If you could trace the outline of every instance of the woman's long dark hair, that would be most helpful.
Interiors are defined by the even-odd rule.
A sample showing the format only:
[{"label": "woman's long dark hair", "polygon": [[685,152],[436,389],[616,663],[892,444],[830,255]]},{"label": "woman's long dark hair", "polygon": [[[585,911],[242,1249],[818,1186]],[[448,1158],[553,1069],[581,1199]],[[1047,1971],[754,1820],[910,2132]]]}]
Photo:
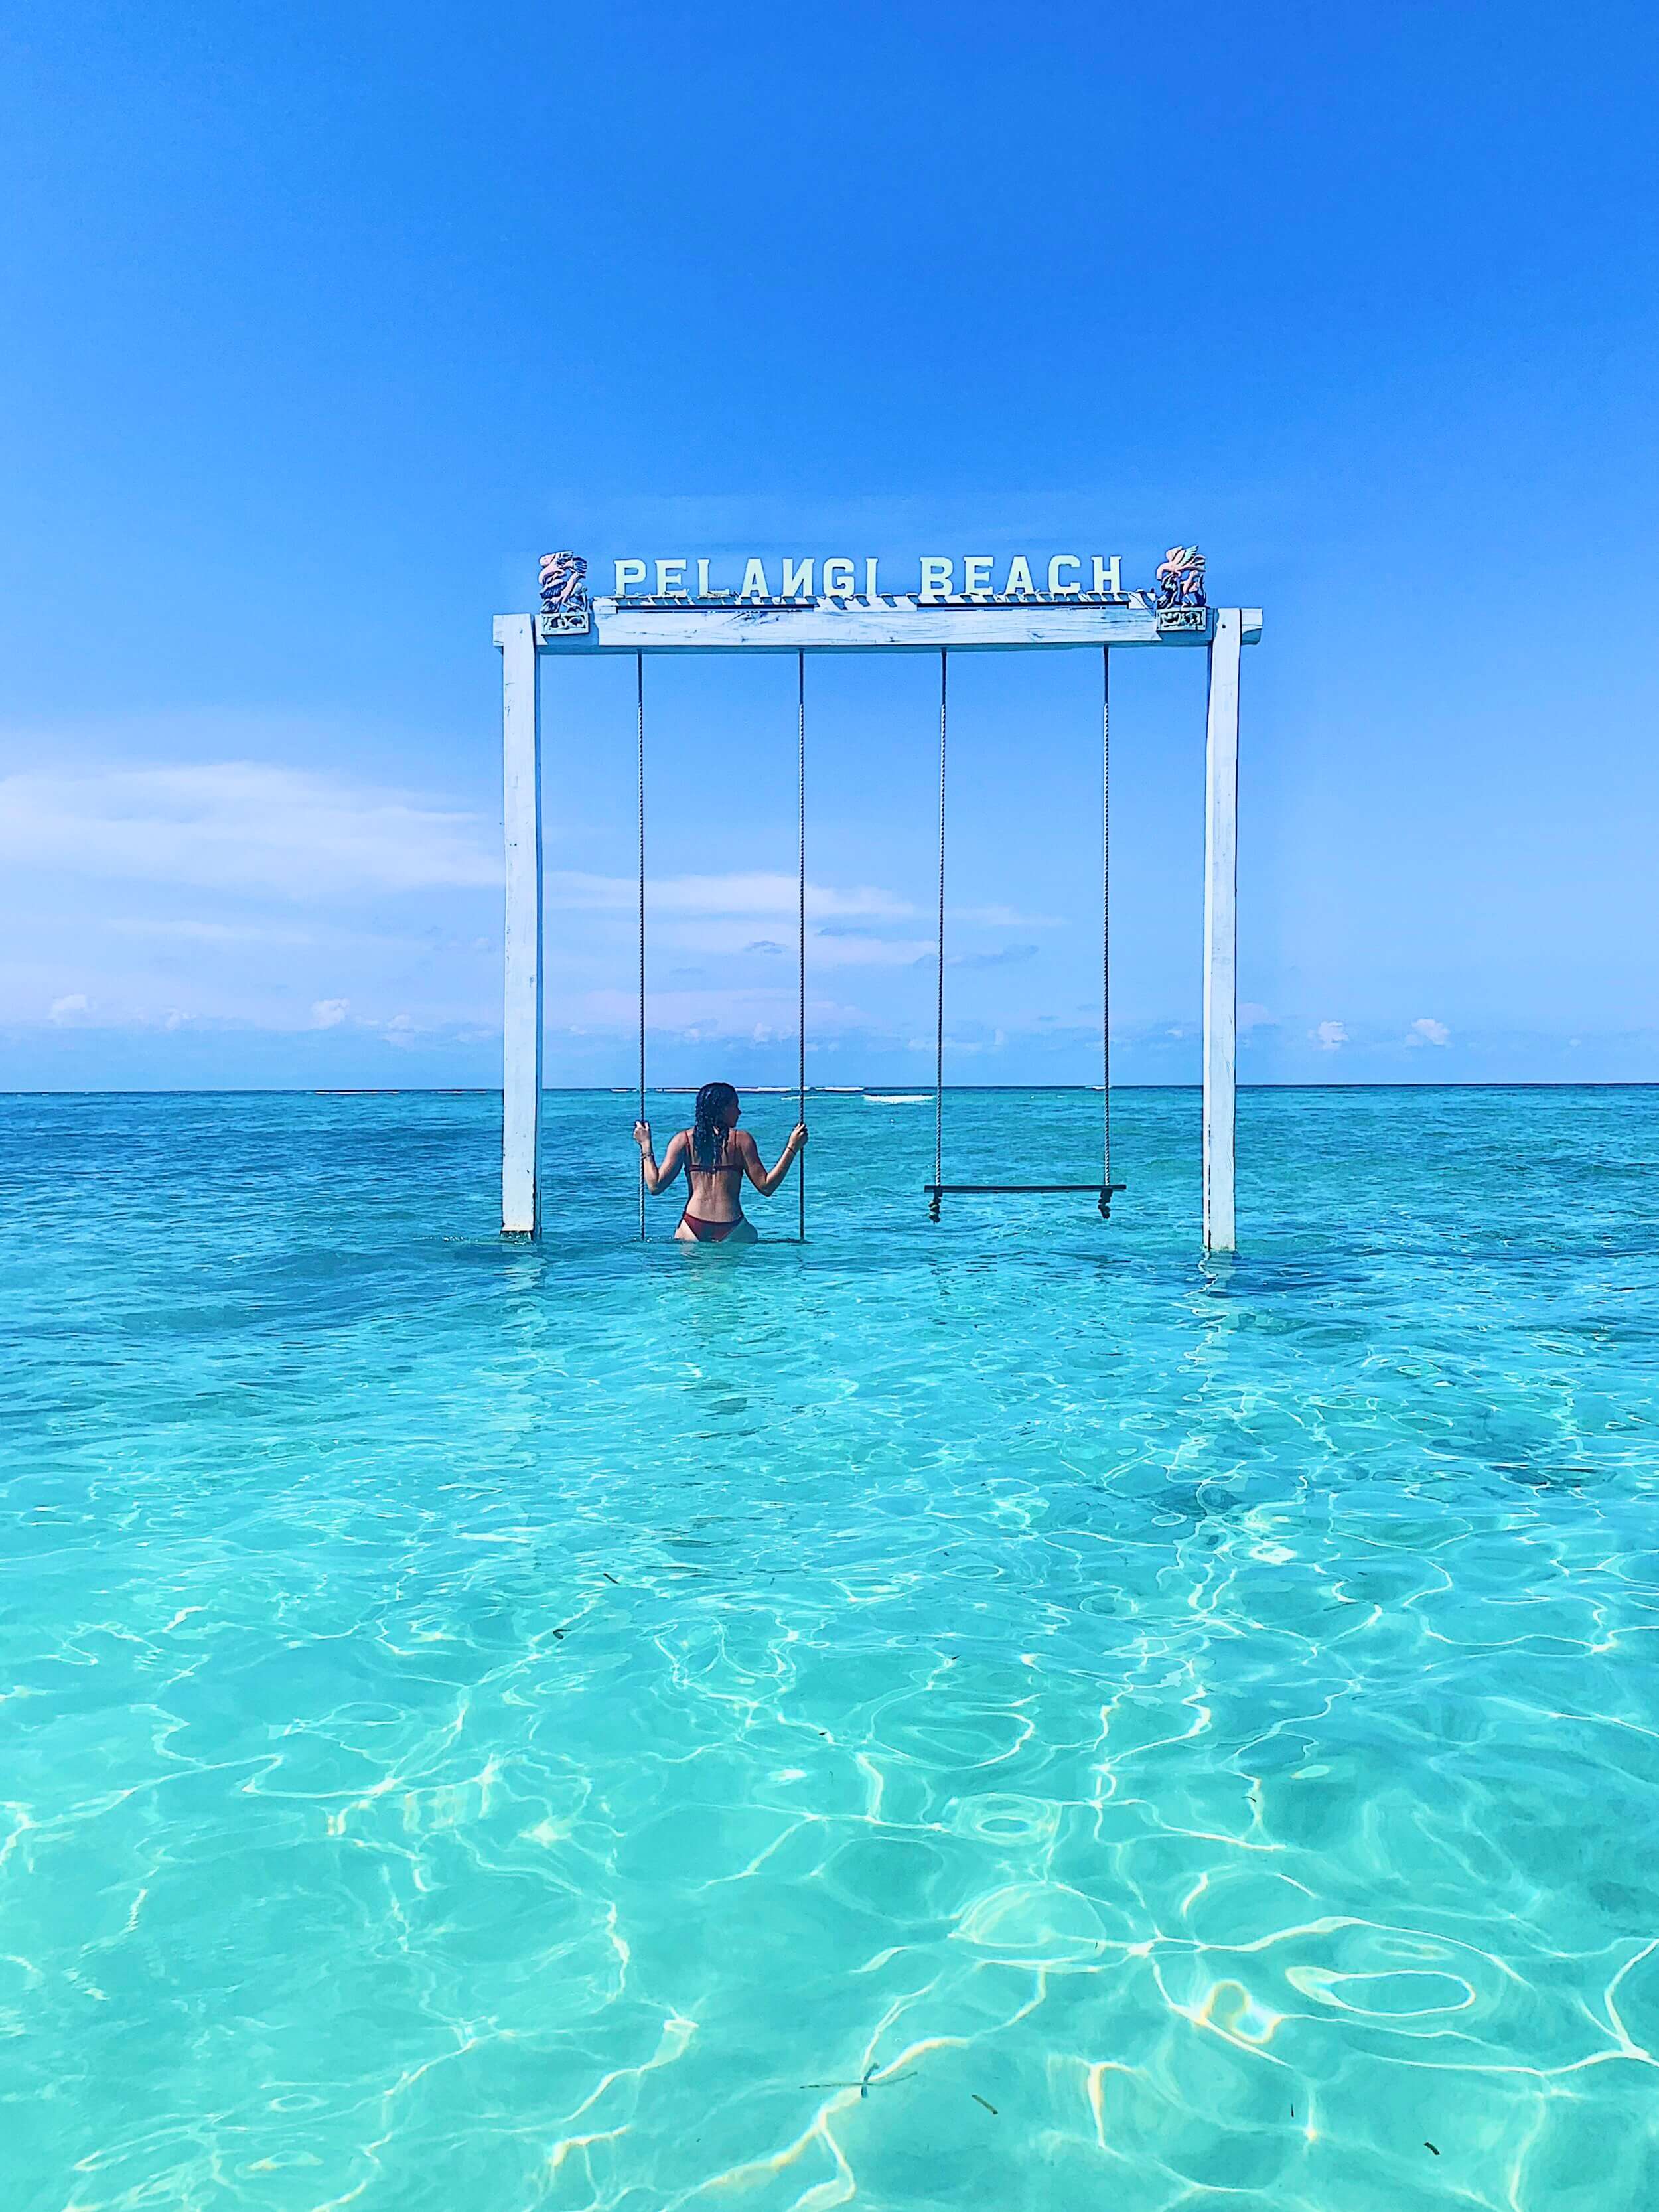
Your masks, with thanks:
[{"label": "woman's long dark hair", "polygon": [[691,1151],[695,1165],[711,1170],[722,1164],[727,1133],[733,1122],[739,1103],[738,1094],[731,1085],[717,1081],[702,1085],[696,1096]]}]

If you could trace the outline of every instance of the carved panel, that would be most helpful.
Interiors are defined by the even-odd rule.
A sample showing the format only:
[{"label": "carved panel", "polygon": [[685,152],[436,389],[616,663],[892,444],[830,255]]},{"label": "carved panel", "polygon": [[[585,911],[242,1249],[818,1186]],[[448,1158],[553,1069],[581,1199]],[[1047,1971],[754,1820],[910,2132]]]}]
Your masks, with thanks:
[{"label": "carved panel", "polygon": [[587,563],[569,550],[541,556],[538,575],[539,602],[538,632],[544,641],[556,635],[586,634],[591,627],[592,606],[586,584]]}]

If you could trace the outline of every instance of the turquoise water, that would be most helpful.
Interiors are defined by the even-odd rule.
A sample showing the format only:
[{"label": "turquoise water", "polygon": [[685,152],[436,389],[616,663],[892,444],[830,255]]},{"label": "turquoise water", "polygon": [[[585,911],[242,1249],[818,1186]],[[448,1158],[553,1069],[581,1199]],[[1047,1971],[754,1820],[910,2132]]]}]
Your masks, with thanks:
[{"label": "turquoise water", "polygon": [[[494,1239],[495,1101],[476,1097],[15,1098],[0,1103],[0,1282],[7,1326],[0,1863],[0,2152],[6,2212],[250,2207],[266,2212],[521,2212],[521,2208],[1270,2212],[1614,2212],[1659,2204],[1659,1530],[1654,1449],[1659,1275],[1650,1196],[1659,1091],[1251,1093],[1241,1110],[1243,1254],[1206,1267],[1195,1251],[1197,1099],[1131,1092],[1117,1104],[1115,1167],[1132,1188],[1107,1228],[1084,1200],[963,1203],[927,1224],[930,1108],[814,1099],[811,1243],[728,1252],[635,1243],[626,1100],[550,1097],[549,1237],[538,1250]],[[950,1101],[953,1172],[1091,1173],[1097,1099],[1002,1094]],[[750,1118],[769,1149],[792,1115],[758,1099]]]}]

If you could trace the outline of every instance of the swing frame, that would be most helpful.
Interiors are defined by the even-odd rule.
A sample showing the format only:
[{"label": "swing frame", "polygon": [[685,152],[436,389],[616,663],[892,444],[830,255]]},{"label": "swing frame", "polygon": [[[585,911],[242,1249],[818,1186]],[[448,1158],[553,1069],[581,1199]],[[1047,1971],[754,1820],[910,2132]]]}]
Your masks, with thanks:
[{"label": "swing frame", "polygon": [[[595,598],[587,630],[574,633],[532,614],[496,615],[493,629],[502,666],[505,864],[502,1235],[532,1238],[540,1236],[544,908],[539,663],[574,654],[629,653],[639,669],[642,769],[644,661],[647,654],[702,650],[788,652],[799,655],[802,868],[805,851],[805,655],[823,650],[962,652],[1133,647],[1162,651],[1205,650],[1207,660],[1203,1012],[1202,1232],[1206,1251],[1236,1249],[1235,1143],[1237,1075],[1237,842],[1240,653],[1261,636],[1262,611],[1249,608],[1181,609],[1178,628],[1134,594],[1115,603],[1054,599],[990,605],[963,599],[821,598],[785,606]],[[939,1168],[926,1190],[933,1219],[945,1194],[989,1194],[1004,1189],[1094,1191],[1103,1218],[1121,1185],[1109,1180],[1109,1121],[1105,1170],[1099,1184],[1002,1186],[945,1184]],[[936,1111],[942,1114],[942,990]],[[943,890],[943,689],[941,708],[941,914]]]}]

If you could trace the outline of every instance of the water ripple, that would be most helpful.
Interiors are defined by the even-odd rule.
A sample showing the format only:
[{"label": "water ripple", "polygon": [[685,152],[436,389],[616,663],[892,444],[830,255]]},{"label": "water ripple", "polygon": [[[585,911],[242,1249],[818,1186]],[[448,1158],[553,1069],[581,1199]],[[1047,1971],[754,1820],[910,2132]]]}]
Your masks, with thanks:
[{"label": "water ripple", "polygon": [[[1659,2042],[1659,1691],[1653,1449],[1659,1272],[1645,1216],[1648,1092],[1247,1094],[1243,1121],[1244,1254],[1206,1264],[1194,1253],[1196,1101],[1128,1093],[1117,1131],[1132,1188],[1111,1224],[1038,1206],[924,1219],[928,1116],[881,1115],[891,1179],[869,1195],[872,1108],[814,1102],[814,1240],[732,1256],[630,1243],[627,1132],[605,1097],[550,1100],[555,1158],[616,1158],[597,1185],[559,1191],[544,1246],[503,1249],[489,1234],[494,1106],[483,1098],[14,1099],[0,1104],[0,1273],[9,1317],[0,1764],[0,2075],[16,2212],[518,2212],[1095,2208],[1135,2212],[1566,2212],[1659,2204],[1650,2112]],[[963,1177],[1018,1140],[1057,1166],[1086,1151],[1097,1100],[982,1095],[950,1103]],[[1550,1182],[1515,1207],[1513,1161],[1549,1157]]]}]

